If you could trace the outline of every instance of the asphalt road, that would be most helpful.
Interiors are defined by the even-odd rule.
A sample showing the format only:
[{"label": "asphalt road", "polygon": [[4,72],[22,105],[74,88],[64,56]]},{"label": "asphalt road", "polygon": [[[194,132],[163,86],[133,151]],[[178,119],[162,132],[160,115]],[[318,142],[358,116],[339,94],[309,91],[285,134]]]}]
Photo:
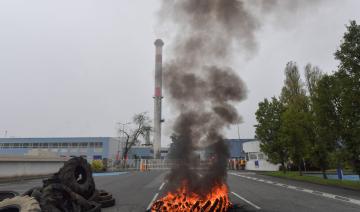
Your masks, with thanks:
[{"label": "asphalt road", "polygon": [[[360,212],[360,192],[353,191],[293,181],[258,175],[250,172],[229,172],[228,181],[230,189],[230,200],[241,207],[238,211],[280,211],[289,212],[294,211],[299,212],[303,211],[310,212],[314,211],[325,212],[341,211],[342,212]],[[104,212],[124,212],[129,211],[140,212],[144,212],[155,198],[158,198],[166,192],[166,184],[163,180],[167,172],[157,171],[151,171],[149,172],[131,172],[122,174],[115,176],[96,176],[95,180],[97,188],[104,189],[112,193],[116,200],[116,206],[108,209],[103,209]],[[26,181],[0,184],[0,190],[14,190],[21,193],[34,186],[41,185],[41,180],[32,180]]]}]

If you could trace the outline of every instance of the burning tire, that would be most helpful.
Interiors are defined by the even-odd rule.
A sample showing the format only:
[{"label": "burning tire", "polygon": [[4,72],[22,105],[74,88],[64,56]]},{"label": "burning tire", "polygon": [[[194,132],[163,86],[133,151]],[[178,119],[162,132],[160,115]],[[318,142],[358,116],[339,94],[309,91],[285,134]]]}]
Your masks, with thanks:
[{"label": "burning tire", "polygon": [[95,189],[95,184],[92,175],[91,167],[90,166],[84,158],[78,157],[80,158],[73,158],[66,162],[63,167],[59,170],[58,175],[59,178],[61,182],[75,192],[81,195],[87,199],[91,197],[94,193]]},{"label": "burning tire", "polygon": [[14,191],[0,191],[0,202],[4,200],[5,199],[10,198],[14,198],[14,197],[19,195],[20,194]]},{"label": "burning tire", "polygon": [[10,199],[6,199],[0,202],[0,212],[41,212],[41,210],[39,204],[34,198],[27,196],[17,196],[15,197]]}]

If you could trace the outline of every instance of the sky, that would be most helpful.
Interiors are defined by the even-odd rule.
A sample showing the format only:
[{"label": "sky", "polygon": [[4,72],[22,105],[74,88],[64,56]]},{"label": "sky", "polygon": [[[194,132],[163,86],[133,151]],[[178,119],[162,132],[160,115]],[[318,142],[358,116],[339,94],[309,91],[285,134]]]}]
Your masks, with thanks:
[{"label": "sky", "polygon": [[[0,137],[19,137],[117,136],[118,123],[130,122],[135,113],[148,112],[149,117],[153,117],[153,99],[155,51],[153,42],[157,38],[164,39],[164,63],[169,53],[166,46],[171,44],[171,30],[159,24],[157,13],[161,0],[79,0],[75,1],[65,0],[59,1],[37,0],[9,0],[0,2]],[[284,68],[287,62],[296,61],[302,73],[305,66],[309,62],[320,67],[325,72],[330,73],[336,70],[338,64],[333,55],[339,45],[347,24],[352,20],[360,21],[360,0],[322,0],[318,4],[287,11],[281,11],[282,16],[276,14],[260,16],[261,26],[256,35],[258,47],[256,51],[249,55],[240,50],[234,53],[233,67],[246,84],[248,98],[236,106],[243,119],[242,124],[225,129],[226,138],[253,138],[256,124],[255,114],[258,103],[264,99],[279,95],[284,81]],[[163,146],[169,145],[171,132],[172,110],[165,94],[163,105]]]}]

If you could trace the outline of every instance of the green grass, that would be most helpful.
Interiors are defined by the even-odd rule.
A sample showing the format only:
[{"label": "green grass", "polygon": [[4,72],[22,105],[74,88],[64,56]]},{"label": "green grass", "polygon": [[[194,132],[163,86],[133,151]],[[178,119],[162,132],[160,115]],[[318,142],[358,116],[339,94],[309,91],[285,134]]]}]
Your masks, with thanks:
[{"label": "green grass", "polygon": [[298,172],[288,172],[285,174],[282,172],[278,171],[276,172],[265,172],[261,173],[261,174],[269,176],[277,177],[295,180],[308,182],[318,184],[331,186],[345,188],[349,189],[358,190],[360,191],[360,181],[337,180],[335,179],[324,179],[320,177],[312,176],[300,176]]}]

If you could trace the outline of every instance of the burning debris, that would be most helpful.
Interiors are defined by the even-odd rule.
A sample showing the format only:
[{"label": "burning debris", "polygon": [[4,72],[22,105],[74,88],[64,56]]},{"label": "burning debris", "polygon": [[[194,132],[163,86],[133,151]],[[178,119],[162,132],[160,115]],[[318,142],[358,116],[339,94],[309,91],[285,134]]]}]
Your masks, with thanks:
[{"label": "burning debris", "polygon": [[226,211],[232,206],[228,198],[228,187],[224,184],[216,186],[211,189],[210,193],[205,196],[201,196],[198,194],[188,190],[185,182],[184,185],[179,188],[173,193],[169,193],[164,197],[153,204],[151,211],[157,211],[155,212],[161,211],[165,212],[170,211],[191,211],[195,212],[206,211]]}]

